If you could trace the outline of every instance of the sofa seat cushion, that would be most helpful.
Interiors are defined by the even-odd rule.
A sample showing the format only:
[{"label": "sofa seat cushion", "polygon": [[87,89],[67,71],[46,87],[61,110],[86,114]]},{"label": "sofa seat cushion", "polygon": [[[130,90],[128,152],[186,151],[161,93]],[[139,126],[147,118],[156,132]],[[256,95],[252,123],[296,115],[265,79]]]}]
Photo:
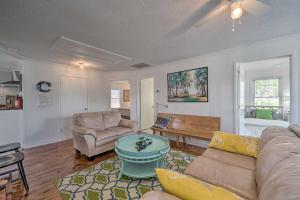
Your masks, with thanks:
[{"label": "sofa seat cushion", "polygon": [[129,134],[127,133],[132,133],[133,131],[132,129],[123,127],[113,127],[111,128],[106,129],[113,132],[114,132],[119,136]]},{"label": "sofa seat cushion", "polygon": [[185,172],[185,174],[192,176],[206,182],[219,186],[223,187],[233,192],[246,199],[251,200],[257,200],[257,195],[255,178],[254,171],[240,167],[232,165],[219,161],[204,156],[200,156],[194,160],[188,167]]},{"label": "sofa seat cushion", "polygon": [[91,129],[98,130],[104,130],[104,125],[103,120],[102,113],[98,112],[93,112],[91,113],[83,113],[78,117],[77,118],[77,124],[84,127]]},{"label": "sofa seat cushion", "polygon": [[299,139],[294,140],[296,139],[294,137],[286,136],[281,135],[283,136],[278,136],[270,140],[264,147],[260,153],[257,160],[256,167],[256,179],[258,190],[259,192],[263,186],[265,182],[271,174],[272,169],[278,164],[286,159],[290,158],[296,154],[300,154],[300,144]]},{"label": "sofa seat cushion", "polygon": [[212,159],[213,159],[229,164],[245,168],[251,170],[255,170],[256,164],[256,159],[252,157],[229,152],[225,151],[218,150],[213,148],[209,148],[201,155]]},{"label": "sofa seat cushion", "polygon": [[142,196],[141,200],[180,200],[180,199],[174,196],[164,192],[160,191],[151,191],[149,192],[148,192],[144,195]]},{"label": "sofa seat cushion", "polygon": [[104,126],[105,129],[113,127],[117,127],[119,125],[121,118],[121,114],[118,112],[103,112],[103,116]]},{"label": "sofa seat cushion", "polygon": [[96,146],[100,146],[116,140],[118,138],[118,134],[116,132],[112,131],[106,129],[106,130],[97,131],[96,134]]},{"label": "sofa seat cushion", "polygon": [[300,171],[300,153],[282,161],[275,166],[270,173],[270,175],[263,186],[259,195],[259,200],[300,200],[300,181],[299,177]]}]

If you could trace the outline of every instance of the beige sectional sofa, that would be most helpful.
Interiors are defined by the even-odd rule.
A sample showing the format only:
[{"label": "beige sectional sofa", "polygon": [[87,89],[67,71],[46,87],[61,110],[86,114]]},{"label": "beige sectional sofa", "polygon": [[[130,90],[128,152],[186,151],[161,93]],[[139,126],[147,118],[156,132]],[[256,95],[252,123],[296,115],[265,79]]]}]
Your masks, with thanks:
[{"label": "beige sectional sofa", "polygon": [[[252,200],[300,200],[300,127],[292,125],[289,129],[285,128],[275,127],[267,128],[263,133],[260,139],[259,155],[257,159],[250,157],[209,148],[200,156],[193,161],[190,166],[186,169],[185,174],[196,178],[207,183],[223,187],[237,194],[241,199]],[[180,200],[169,194],[159,191],[154,191],[146,193],[141,200]]]},{"label": "beige sectional sofa", "polygon": [[74,148],[78,151],[90,158],[98,154],[114,149],[115,141],[120,137],[137,132],[138,130],[138,124],[134,121],[129,120],[121,118],[121,114],[118,112],[112,112],[108,111],[106,112],[97,112],[81,113],[77,113],[73,115],[73,122],[74,124],[72,129],[74,145]]}]

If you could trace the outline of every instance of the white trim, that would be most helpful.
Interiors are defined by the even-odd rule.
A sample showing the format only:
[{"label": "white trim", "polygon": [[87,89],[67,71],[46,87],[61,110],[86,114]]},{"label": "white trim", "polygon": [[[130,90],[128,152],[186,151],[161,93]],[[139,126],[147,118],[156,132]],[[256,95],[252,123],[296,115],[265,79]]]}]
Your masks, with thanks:
[{"label": "white trim", "polygon": [[[298,93],[300,89],[298,84],[297,83],[297,77],[298,73],[297,68],[297,61],[296,52],[294,52],[289,55],[290,57],[290,113],[289,120],[291,123],[295,123],[300,120],[298,114],[299,116],[298,110],[299,112],[299,106],[300,96]],[[299,76],[298,78],[300,78]]]},{"label": "white trim", "polygon": [[240,63],[236,62],[234,64],[234,132],[238,134],[239,134],[240,127],[239,124],[239,110],[240,104],[239,106],[240,98],[239,100],[240,94],[240,88],[239,90],[240,84],[239,78],[240,68]]}]

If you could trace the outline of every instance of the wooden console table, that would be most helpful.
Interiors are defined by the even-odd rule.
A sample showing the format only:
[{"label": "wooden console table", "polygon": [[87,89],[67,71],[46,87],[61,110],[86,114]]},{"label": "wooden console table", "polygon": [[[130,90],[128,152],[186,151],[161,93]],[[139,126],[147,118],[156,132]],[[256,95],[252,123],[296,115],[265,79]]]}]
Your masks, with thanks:
[{"label": "wooden console table", "polygon": [[211,140],[214,131],[219,131],[220,129],[220,121],[221,121],[220,117],[199,116],[191,115],[172,114],[168,113],[159,113],[159,116],[164,117],[168,117],[172,118],[168,126],[164,129],[152,127],[153,135],[157,132],[161,135],[165,134],[163,133],[176,135],[177,139],[176,141],[176,145],[179,146],[179,137],[183,137],[183,142],[185,145],[186,141],[186,137],[191,137],[209,141]]}]

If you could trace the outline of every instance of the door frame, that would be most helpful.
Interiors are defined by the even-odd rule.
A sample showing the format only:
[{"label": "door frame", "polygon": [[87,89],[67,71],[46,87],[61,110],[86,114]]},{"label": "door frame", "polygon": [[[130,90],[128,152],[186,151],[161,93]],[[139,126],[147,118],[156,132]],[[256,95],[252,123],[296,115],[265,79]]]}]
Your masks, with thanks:
[{"label": "door frame", "polygon": [[87,83],[87,89],[86,87],[87,94],[86,98],[87,102],[87,113],[89,109],[89,98],[88,82],[89,80],[87,76],[73,75],[59,74],[59,131],[60,129],[59,133],[60,141],[62,141],[66,139],[63,134],[62,119],[62,105],[61,100],[62,96],[61,91],[62,81],[62,77],[66,77],[77,78],[86,79]]},{"label": "door frame", "polygon": [[240,82],[239,78],[240,68],[240,64],[239,62],[235,62],[234,65],[234,132],[237,134],[241,134],[239,133],[240,129],[240,116],[239,111],[240,93]]},{"label": "door frame", "polygon": [[154,119],[153,119],[155,123],[155,114],[154,110],[155,98],[155,83],[154,78],[152,75],[151,77],[145,77],[138,80],[138,112],[139,116],[138,116],[140,123],[139,129],[142,130],[142,115],[141,102],[142,98],[141,91],[141,84],[142,80],[146,79],[150,79],[151,78],[153,81],[153,103],[152,107],[154,115]]},{"label": "door frame", "polygon": [[[297,75],[296,58],[296,54],[297,53],[293,52],[292,53],[284,55],[282,55],[255,60],[246,62],[253,62],[272,59],[283,57],[289,57],[290,59],[290,63],[289,67],[290,73],[290,113],[290,118],[289,123],[293,123],[297,122],[299,117],[298,114],[299,109],[297,103],[299,99],[297,95],[297,91],[299,90],[299,86],[297,84]],[[239,126],[239,112],[238,105],[240,96],[239,91],[239,82],[238,78],[239,78],[238,74],[240,69],[240,64],[244,62],[242,61],[238,62],[234,62],[234,129],[235,133],[239,134],[240,127]]]}]

